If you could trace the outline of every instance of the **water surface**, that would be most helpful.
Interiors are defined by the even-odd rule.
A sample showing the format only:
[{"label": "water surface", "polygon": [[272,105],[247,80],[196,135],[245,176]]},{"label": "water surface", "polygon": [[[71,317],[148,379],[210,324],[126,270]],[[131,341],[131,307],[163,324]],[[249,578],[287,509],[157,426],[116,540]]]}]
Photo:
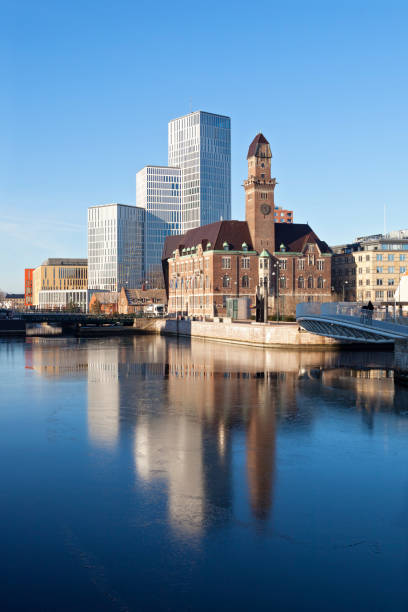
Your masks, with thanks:
[{"label": "water surface", "polygon": [[393,353],[285,351],[246,348],[210,342],[146,337],[97,339],[47,339],[7,340],[0,342],[0,428],[1,610],[81,611],[200,610],[408,610],[408,390],[395,386],[392,376]]}]

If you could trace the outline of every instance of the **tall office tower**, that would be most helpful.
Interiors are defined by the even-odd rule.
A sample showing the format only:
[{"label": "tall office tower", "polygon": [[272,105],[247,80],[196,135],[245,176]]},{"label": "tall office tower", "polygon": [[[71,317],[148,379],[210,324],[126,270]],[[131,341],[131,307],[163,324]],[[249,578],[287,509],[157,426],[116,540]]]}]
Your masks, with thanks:
[{"label": "tall office tower", "polygon": [[89,289],[99,289],[119,292],[122,287],[135,288],[140,287],[144,275],[143,260],[144,224],[145,210],[138,207],[114,203],[105,205],[89,207],[88,212],[88,283]]},{"label": "tall office tower", "polygon": [[169,166],[182,168],[182,194],[181,233],[199,226],[208,224],[222,219],[227,221],[231,216],[231,151],[230,118],[226,116],[218,115],[201,111],[197,111],[170,121],[168,127],[168,158]]},{"label": "tall office tower", "polygon": [[162,266],[161,259],[165,238],[169,235],[181,233],[181,169],[162,166],[146,166],[136,174],[136,202],[137,206],[145,209],[144,254],[144,268],[145,278],[149,283],[149,287],[159,287],[163,286]]}]

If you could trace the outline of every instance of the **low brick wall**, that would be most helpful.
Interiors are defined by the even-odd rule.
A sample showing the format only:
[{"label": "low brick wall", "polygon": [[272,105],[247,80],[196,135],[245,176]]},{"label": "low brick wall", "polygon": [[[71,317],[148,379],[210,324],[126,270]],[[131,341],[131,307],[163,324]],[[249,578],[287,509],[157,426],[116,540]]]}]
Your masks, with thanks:
[{"label": "low brick wall", "polygon": [[396,382],[399,382],[404,384],[408,384],[408,340],[395,340],[394,357],[394,378]]},{"label": "low brick wall", "polygon": [[269,347],[292,346],[299,348],[304,347],[322,347],[340,345],[339,341],[300,330],[298,323],[272,323],[268,324],[252,323],[241,323],[225,321],[221,322],[217,321],[211,322],[168,319],[135,319],[134,326],[144,333],[153,333],[165,335],[171,335],[203,338],[220,341]]}]

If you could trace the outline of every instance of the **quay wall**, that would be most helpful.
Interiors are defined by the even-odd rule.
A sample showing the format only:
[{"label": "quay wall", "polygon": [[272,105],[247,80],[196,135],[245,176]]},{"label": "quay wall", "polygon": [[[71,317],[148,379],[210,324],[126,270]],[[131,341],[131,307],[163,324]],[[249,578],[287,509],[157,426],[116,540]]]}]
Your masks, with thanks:
[{"label": "quay wall", "polygon": [[408,385],[408,340],[396,340],[394,348],[394,377],[396,381]]},{"label": "quay wall", "polygon": [[313,334],[300,329],[298,323],[245,323],[233,322],[225,320],[215,322],[169,319],[135,319],[134,326],[142,333],[147,333],[202,338],[225,342],[267,347],[282,347],[293,346],[297,348],[308,347],[331,347],[343,344],[336,340]]}]

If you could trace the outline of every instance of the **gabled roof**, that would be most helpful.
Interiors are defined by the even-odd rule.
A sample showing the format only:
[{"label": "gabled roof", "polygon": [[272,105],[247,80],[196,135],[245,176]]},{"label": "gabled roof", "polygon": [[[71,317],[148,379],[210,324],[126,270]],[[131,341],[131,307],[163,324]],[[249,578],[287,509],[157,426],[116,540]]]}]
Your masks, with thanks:
[{"label": "gabled roof", "polygon": [[262,133],[258,133],[253,140],[249,147],[247,158],[247,159],[255,155],[256,155],[258,148],[259,144],[268,144],[269,146],[269,143],[263,135]]},{"label": "gabled roof", "polygon": [[326,242],[320,240],[308,224],[300,224],[278,223],[275,226],[275,248],[279,248],[282,243],[288,252],[302,252],[305,246],[309,242],[316,243],[318,246],[321,253],[331,253],[332,251]]},{"label": "gabled roof", "polygon": [[129,305],[139,305],[143,301],[156,300],[167,303],[166,293],[165,289],[149,289],[145,290],[141,289],[124,289],[127,300]]},{"label": "gabled roof", "polygon": [[248,250],[252,250],[252,242],[247,223],[244,221],[231,220],[233,221],[220,221],[190,230],[183,235],[173,236],[168,236],[165,241],[163,250],[162,259],[166,260],[172,256],[174,251],[179,248],[190,248],[201,244],[205,251],[207,244],[210,241],[212,250],[223,250],[223,245],[226,241],[230,246],[231,250],[242,250],[242,245],[245,241],[248,247]]}]

